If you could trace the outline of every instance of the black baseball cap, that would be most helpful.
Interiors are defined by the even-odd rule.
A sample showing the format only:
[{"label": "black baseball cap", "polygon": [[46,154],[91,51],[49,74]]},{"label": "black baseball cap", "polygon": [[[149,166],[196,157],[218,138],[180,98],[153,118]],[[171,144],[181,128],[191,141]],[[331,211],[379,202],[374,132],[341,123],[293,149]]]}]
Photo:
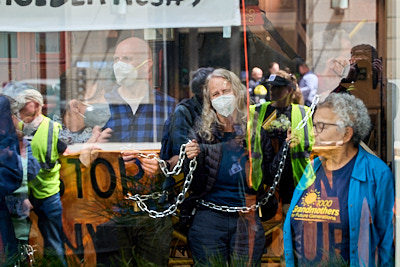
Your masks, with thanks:
[{"label": "black baseball cap", "polygon": [[268,79],[265,83],[267,85],[282,86],[286,86],[290,84],[292,82],[282,77],[275,74],[271,74]]}]

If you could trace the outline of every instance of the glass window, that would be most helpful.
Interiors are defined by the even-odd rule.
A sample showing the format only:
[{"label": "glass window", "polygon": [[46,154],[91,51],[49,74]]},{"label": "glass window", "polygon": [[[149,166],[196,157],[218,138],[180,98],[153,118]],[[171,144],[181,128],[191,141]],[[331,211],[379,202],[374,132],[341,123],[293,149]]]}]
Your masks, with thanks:
[{"label": "glass window", "polygon": [[16,47],[17,49],[17,33],[8,33],[2,32],[0,35],[1,50],[0,51],[0,58],[16,58],[18,53]]},{"label": "glass window", "polygon": [[[239,266],[301,263],[305,265],[330,264],[357,265],[353,260],[368,266],[376,259],[381,266],[395,262],[393,244],[398,225],[394,224],[394,197],[400,195],[394,189],[398,179],[398,84],[398,10],[396,1],[356,0],[235,0],[63,1],[28,1],[8,0],[0,2],[0,93],[11,98],[11,110],[18,136],[0,131],[0,143],[10,136],[24,138],[15,149],[22,157],[20,166],[26,165],[35,175],[13,172],[24,178],[19,192],[10,189],[0,209],[15,222],[1,230],[1,236],[14,228],[17,237],[39,247],[34,255],[37,263],[46,260],[47,249],[54,249],[57,256],[51,259],[59,264],[96,266],[101,265],[177,266],[202,264]],[[23,148],[29,143],[39,166],[25,160]],[[34,210],[20,214],[29,193]],[[2,242],[15,249],[16,240],[9,236]],[[46,216],[55,216],[57,222],[38,223]],[[34,224],[19,224],[17,218],[24,220],[29,215]],[[0,258],[0,264],[10,264],[7,257]],[[3,112],[0,123],[10,121]]]}]

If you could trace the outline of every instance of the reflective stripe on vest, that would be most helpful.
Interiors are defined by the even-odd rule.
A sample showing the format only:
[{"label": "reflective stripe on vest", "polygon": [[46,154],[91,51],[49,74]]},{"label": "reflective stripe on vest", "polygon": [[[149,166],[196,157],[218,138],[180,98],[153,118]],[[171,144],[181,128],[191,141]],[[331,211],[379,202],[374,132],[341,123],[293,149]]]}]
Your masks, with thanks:
[{"label": "reflective stripe on vest", "polygon": [[252,167],[252,175],[251,180],[249,185],[255,190],[258,190],[263,178],[262,162],[263,158],[262,150],[261,145],[261,128],[266,111],[268,105],[264,105],[267,103],[263,103],[261,107],[257,120],[256,129],[253,129],[253,124],[255,112],[256,105],[251,105],[249,108],[249,113],[248,130],[246,133],[246,139],[247,147],[249,147],[248,140],[249,140],[248,135],[249,130],[251,134],[251,147],[252,155],[251,153]]},{"label": "reflective stripe on vest", "polygon": [[[295,128],[302,120],[305,116],[307,111],[305,107],[296,104],[292,104],[291,121],[292,135],[297,134],[300,138],[300,143],[295,147],[290,149],[291,160],[294,184],[296,185],[300,179],[306,166],[310,162],[309,158],[311,153],[311,149],[314,142],[314,137],[311,118],[307,121],[307,125],[297,132]],[[260,137],[261,128],[267,108],[271,102],[266,102],[261,105],[258,119],[257,120],[257,125],[256,129],[253,129],[253,124],[256,105],[250,106],[250,110],[248,126],[254,132],[255,130],[255,140],[252,139],[252,145],[253,175],[252,180],[255,181],[262,180],[262,172],[261,168],[262,158],[262,151]],[[257,158],[253,156],[257,154]],[[261,171],[261,175],[257,174]],[[255,189],[254,183],[253,188]]]},{"label": "reflective stripe on vest", "polygon": [[32,139],[31,146],[33,155],[38,161],[41,167],[41,168],[35,179],[31,180],[28,184],[32,195],[38,199],[43,199],[58,193],[60,189],[60,172],[61,165],[58,161],[59,155],[57,148],[58,135],[61,128],[61,125],[56,122],[52,122],[47,116],[40,115],[43,116],[43,120],[39,126]]},{"label": "reflective stripe on vest", "polygon": [[54,168],[55,164],[55,162],[52,162],[51,159],[51,155],[53,143],[53,129],[54,125],[53,121],[49,120],[49,125],[47,143],[47,147],[45,159],[45,162],[39,162],[41,168],[44,169],[50,169]]},{"label": "reflective stripe on vest", "polygon": [[292,170],[293,172],[294,185],[298,185],[297,184],[302,176],[304,171],[306,167],[310,162],[309,158],[311,154],[311,150],[314,142],[314,135],[312,127],[312,120],[313,119],[309,118],[306,125],[299,131],[296,130],[297,125],[302,121],[306,114],[308,108],[300,105],[292,104],[291,120],[292,132],[292,136],[296,135],[299,137],[300,143],[290,150]]}]

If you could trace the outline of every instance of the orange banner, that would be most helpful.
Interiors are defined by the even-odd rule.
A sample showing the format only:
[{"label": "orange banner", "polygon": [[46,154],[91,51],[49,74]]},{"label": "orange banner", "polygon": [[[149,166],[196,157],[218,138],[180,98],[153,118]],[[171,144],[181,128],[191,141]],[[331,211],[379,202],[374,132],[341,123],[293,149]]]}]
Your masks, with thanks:
[{"label": "orange banner", "polygon": [[[153,178],[144,176],[142,171],[137,164],[132,163],[129,165],[124,164],[120,152],[101,151],[88,169],[81,164],[78,155],[59,158],[62,164],[61,173],[61,198],[63,209],[63,214],[62,218],[65,237],[65,250],[70,265],[75,266],[83,265],[86,266],[96,266],[96,251],[93,239],[96,234],[96,227],[109,221],[115,214],[115,205],[122,202],[127,192],[127,188],[132,189],[137,188],[141,190],[156,182]],[[37,218],[32,211],[31,216],[33,223],[30,235],[30,243],[36,245],[39,253],[43,250],[43,241],[40,233],[37,227]],[[130,180],[123,178],[125,172],[129,175]],[[147,194],[148,192],[136,192]],[[154,153],[155,151],[148,152],[146,153]],[[117,248],[109,248],[112,250]]]}]

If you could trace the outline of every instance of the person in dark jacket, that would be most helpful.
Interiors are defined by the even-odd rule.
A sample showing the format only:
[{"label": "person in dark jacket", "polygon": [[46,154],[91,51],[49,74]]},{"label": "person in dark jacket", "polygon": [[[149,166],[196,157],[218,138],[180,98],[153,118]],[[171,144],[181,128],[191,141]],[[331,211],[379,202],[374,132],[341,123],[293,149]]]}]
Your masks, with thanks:
[{"label": "person in dark jacket", "polygon": [[16,240],[14,229],[11,218],[11,214],[9,212],[5,201],[5,197],[10,194],[21,185],[23,175],[23,171],[19,151],[19,144],[16,130],[13,123],[10,106],[10,102],[6,96],[0,94],[0,232],[3,251],[0,252],[0,255],[6,255],[5,262],[0,258],[0,266],[12,266],[16,259],[18,251],[17,238]]},{"label": "person in dark jacket", "polygon": [[[189,246],[196,264],[210,266],[230,264],[236,266],[259,266],[264,249],[264,230],[257,212],[253,208],[246,212],[238,211],[256,204],[256,190],[252,187],[252,182],[246,174],[248,169],[248,157],[245,140],[247,120],[246,97],[246,90],[236,75],[228,70],[216,69],[209,75],[205,84],[203,110],[199,127],[195,138],[186,147],[187,159],[196,158],[198,164],[193,176],[190,199],[197,201],[197,210],[188,234]],[[266,148],[271,147],[267,143],[269,139],[262,139],[262,147]],[[188,171],[186,164],[184,172]]]},{"label": "person in dark jacket", "polygon": [[183,99],[175,108],[174,112],[168,120],[170,121],[164,125],[164,132],[168,131],[168,134],[163,136],[162,145],[160,156],[163,159],[168,159],[172,169],[174,167],[177,161],[180,150],[182,144],[186,144],[188,141],[188,137],[193,128],[197,119],[201,116],[203,103],[203,88],[207,77],[214,69],[210,67],[206,68],[203,67],[196,70],[193,74],[192,79],[190,84],[191,90],[194,96],[188,99]]}]

